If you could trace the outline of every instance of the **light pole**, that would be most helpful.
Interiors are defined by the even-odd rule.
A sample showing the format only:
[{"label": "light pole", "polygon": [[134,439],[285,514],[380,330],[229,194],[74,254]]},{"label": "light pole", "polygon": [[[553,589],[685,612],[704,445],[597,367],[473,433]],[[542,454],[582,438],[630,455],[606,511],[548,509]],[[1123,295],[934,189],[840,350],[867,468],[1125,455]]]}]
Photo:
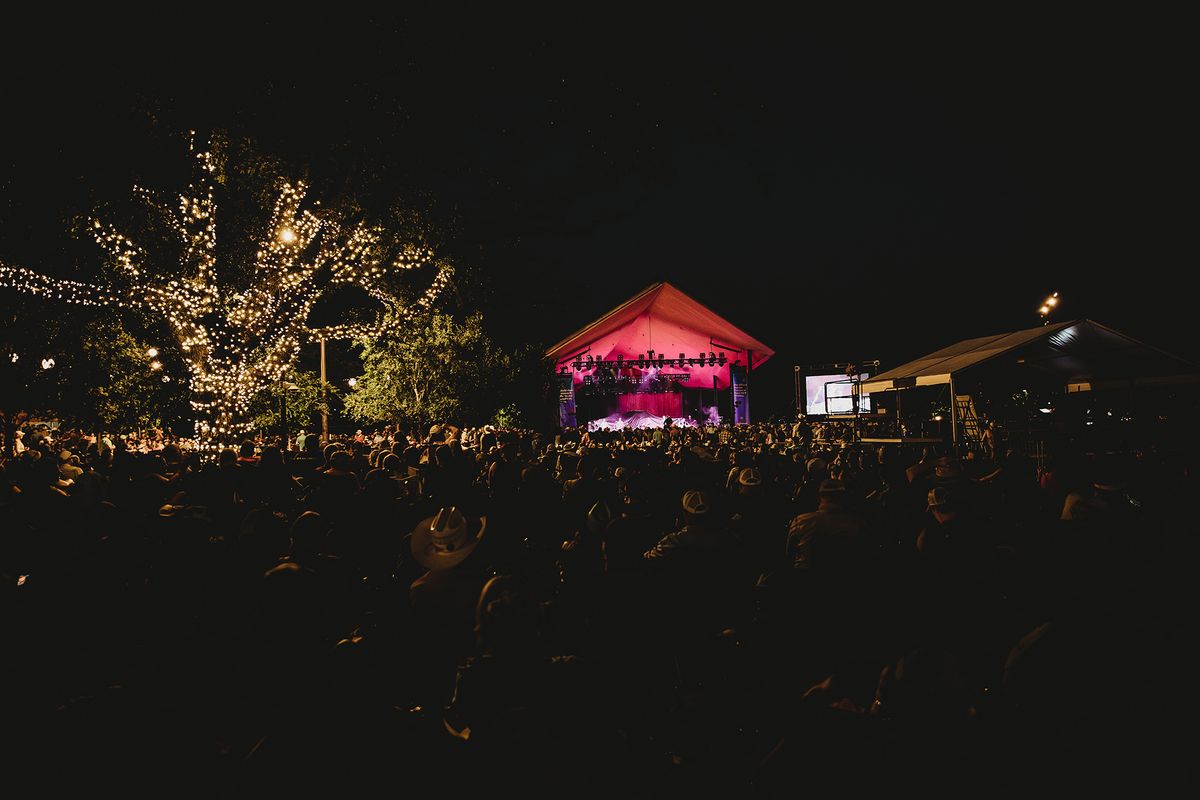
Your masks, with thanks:
[{"label": "light pole", "polygon": [[320,347],[320,377],[322,397],[322,408],[321,412],[322,422],[322,429],[321,442],[323,447],[328,443],[329,435],[328,402],[326,363],[326,347],[325,338],[319,339]]},{"label": "light pole", "polygon": [[287,414],[287,392],[299,389],[298,385],[288,381],[284,381],[281,376],[280,384],[281,390],[280,394],[281,400],[281,418],[282,440],[282,449],[285,451],[289,450],[289,438]]}]

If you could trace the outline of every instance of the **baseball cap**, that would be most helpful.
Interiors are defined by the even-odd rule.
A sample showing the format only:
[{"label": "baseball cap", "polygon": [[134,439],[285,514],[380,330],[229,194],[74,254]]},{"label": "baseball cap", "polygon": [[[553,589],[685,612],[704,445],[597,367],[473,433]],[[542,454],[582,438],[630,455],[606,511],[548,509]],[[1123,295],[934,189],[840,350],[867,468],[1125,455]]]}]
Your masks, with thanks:
[{"label": "baseball cap", "polygon": [[682,499],[682,504],[685,512],[695,515],[700,515],[707,514],[710,509],[710,505],[706,493],[698,490],[692,490],[684,493]]},{"label": "baseball cap", "polygon": [[931,510],[936,508],[949,506],[951,503],[951,495],[948,489],[943,486],[937,486],[930,490],[927,496],[928,506],[927,510]]}]

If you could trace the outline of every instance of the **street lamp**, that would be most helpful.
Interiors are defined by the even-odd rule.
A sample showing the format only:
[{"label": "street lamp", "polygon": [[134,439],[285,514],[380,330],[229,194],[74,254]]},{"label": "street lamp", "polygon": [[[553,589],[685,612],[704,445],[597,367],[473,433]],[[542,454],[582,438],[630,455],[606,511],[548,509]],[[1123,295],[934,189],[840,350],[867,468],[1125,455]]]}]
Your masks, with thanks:
[{"label": "street lamp", "polygon": [[1050,314],[1059,303],[1059,293],[1056,291],[1045,299],[1037,311],[1043,319],[1044,324],[1048,324]]},{"label": "street lamp", "polygon": [[285,451],[289,449],[288,420],[287,422],[287,392],[297,390],[301,388],[295,383],[281,379],[281,421],[283,448]]}]

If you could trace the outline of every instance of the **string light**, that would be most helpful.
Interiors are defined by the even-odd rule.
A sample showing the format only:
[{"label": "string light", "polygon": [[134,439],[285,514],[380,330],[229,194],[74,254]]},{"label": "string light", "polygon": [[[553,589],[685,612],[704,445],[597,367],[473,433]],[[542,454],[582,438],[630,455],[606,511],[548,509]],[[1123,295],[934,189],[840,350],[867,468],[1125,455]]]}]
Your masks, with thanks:
[{"label": "string light", "polygon": [[[117,274],[111,287],[55,278],[0,262],[0,286],[31,295],[84,306],[134,306],[165,317],[178,341],[189,372],[198,448],[212,451],[235,441],[254,427],[247,418],[253,396],[278,381],[292,368],[304,343],[322,340],[377,337],[390,327],[402,325],[433,303],[452,279],[453,268],[424,245],[409,244],[385,260],[383,228],[359,223],[344,231],[337,222],[301,208],[307,190],[303,182],[284,184],[276,201],[264,236],[254,256],[252,285],[240,291],[218,285],[216,274],[217,209],[212,181],[216,169],[211,152],[197,151],[193,140],[190,145],[199,174],[173,206],[166,206],[145,188],[134,186],[134,193],[166,215],[182,246],[177,278],[154,279],[163,270],[147,268],[148,254],[122,233],[98,219],[92,219],[88,232],[110,257]],[[315,328],[306,323],[313,306],[328,288],[340,285],[356,285],[384,307],[374,320]],[[427,288],[415,301],[407,304],[386,286],[395,273],[429,266],[436,271]],[[150,347],[146,355],[155,359],[159,349]],[[153,361],[150,369],[161,370],[161,362]],[[43,368],[53,367],[53,359],[45,359]]]}]

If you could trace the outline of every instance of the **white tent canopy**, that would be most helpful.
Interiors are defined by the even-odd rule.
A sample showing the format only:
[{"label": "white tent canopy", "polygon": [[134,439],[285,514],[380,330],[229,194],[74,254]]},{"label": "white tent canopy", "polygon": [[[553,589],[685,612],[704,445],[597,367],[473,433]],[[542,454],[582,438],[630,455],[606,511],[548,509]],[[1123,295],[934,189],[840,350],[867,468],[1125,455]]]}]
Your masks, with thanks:
[{"label": "white tent canopy", "polygon": [[1054,376],[1071,392],[1120,386],[1200,382],[1200,367],[1090,320],[1082,319],[1003,334],[965,340],[875,376],[861,385],[861,391],[868,394],[911,387],[952,383],[954,375],[983,364],[1017,366]]}]

